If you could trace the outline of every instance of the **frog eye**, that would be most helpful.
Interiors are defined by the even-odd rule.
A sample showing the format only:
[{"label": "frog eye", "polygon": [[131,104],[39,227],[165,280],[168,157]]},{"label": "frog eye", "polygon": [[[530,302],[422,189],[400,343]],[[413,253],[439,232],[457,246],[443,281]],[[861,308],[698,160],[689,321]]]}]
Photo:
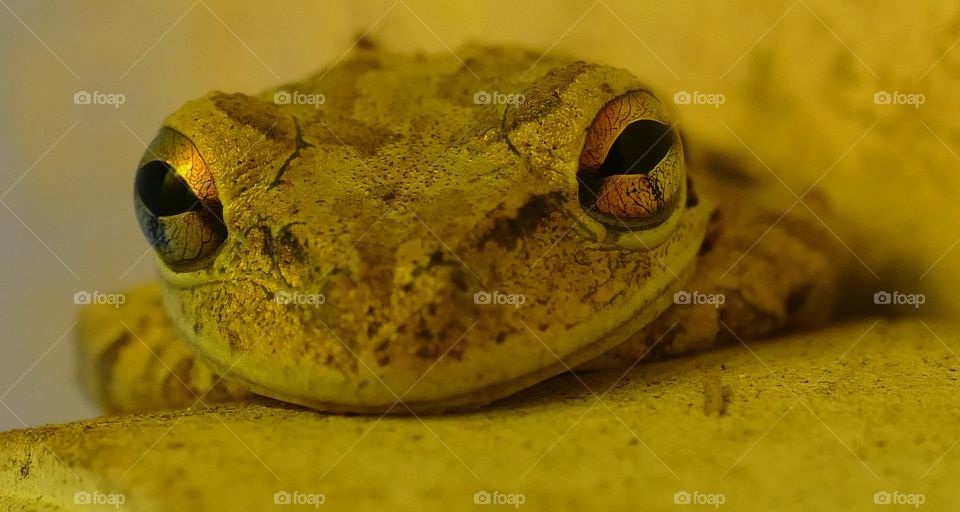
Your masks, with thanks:
[{"label": "frog eye", "polygon": [[147,149],[136,175],[134,190],[134,203],[141,231],[166,265],[176,271],[193,271],[208,264],[226,238],[227,230],[222,218],[222,206],[216,186],[208,169],[198,150],[188,138],[171,129],[163,128]]},{"label": "frog eye", "polygon": [[661,103],[647,91],[632,91],[613,99],[601,108],[588,129],[584,147],[580,156],[578,176],[580,202],[588,215],[618,233],[618,238],[633,245],[651,248],[663,242],[676,226],[685,200],[685,174],[682,147],[679,137]]}]

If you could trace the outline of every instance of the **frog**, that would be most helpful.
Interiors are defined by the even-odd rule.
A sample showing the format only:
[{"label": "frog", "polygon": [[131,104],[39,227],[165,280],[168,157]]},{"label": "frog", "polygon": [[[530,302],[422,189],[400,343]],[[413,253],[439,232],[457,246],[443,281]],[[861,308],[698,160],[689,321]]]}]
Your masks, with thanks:
[{"label": "frog", "polygon": [[[666,103],[630,71],[565,55],[506,46],[468,45],[453,53],[404,55],[361,43],[350,57],[307,77],[257,94],[212,92],[173,111],[146,150],[134,174],[134,207],[140,227],[155,254],[158,281],[127,291],[122,307],[92,305],[82,312],[78,332],[83,380],[91,394],[110,412],[132,412],[234,401],[280,402],[331,413],[424,414],[479,408],[565,372],[633,365],[651,354],[675,354],[710,347],[735,329],[760,337],[792,323],[810,323],[823,320],[835,275],[822,232],[809,222],[784,223],[768,237],[796,247],[785,255],[780,247],[751,252],[753,239],[767,227],[771,209],[750,209],[750,177],[712,152],[687,148]],[[688,287],[735,295],[721,307],[693,307],[678,300]],[[719,271],[739,252],[750,255],[728,279],[718,279]]]}]

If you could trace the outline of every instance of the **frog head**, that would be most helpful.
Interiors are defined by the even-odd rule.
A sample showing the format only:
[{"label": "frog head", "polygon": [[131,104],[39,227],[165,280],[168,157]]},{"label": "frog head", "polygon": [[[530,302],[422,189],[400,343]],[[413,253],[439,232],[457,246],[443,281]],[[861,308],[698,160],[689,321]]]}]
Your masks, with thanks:
[{"label": "frog head", "polygon": [[681,141],[663,106],[642,83],[625,70],[509,48],[467,47],[453,56],[402,56],[370,49],[308,78],[255,96],[215,92],[185,105],[168,118],[138,166],[134,198],[142,230],[156,250],[167,312],[198,357],[215,370],[261,394],[322,409],[361,411],[427,411],[488,402],[561,372],[604,352],[656,317],[672,302],[672,293],[691,272],[706,224],[706,209],[688,195]]}]

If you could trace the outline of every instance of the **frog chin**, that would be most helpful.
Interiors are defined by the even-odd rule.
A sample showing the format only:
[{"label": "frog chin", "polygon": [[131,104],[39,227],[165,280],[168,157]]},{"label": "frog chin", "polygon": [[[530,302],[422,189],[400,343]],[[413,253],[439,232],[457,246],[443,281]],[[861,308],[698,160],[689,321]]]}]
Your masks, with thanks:
[{"label": "frog chin", "polygon": [[[437,412],[482,405],[506,396],[595,359],[628,339],[672,305],[674,296],[693,273],[711,208],[703,202],[697,206],[683,207],[677,225],[661,245],[648,253],[654,268],[614,306],[601,307],[575,325],[552,333],[550,345],[531,343],[528,336],[523,343],[485,344],[459,358],[440,358],[429,365],[429,375],[425,378],[425,363],[416,359],[396,360],[381,369],[373,354],[352,354],[357,361],[356,371],[347,371],[331,363],[317,364],[304,357],[291,357],[299,345],[316,345],[297,338],[294,328],[308,320],[279,315],[270,316],[272,301],[252,309],[254,299],[269,299],[271,286],[243,275],[220,276],[209,270],[180,273],[160,267],[164,289],[164,304],[179,333],[201,361],[218,375],[228,375],[230,380],[255,393],[321,410],[363,413]],[[246,351],[256,345],[281,347],[288,354],[282,357],[267,351]],[[230,334],[230,322],[247,324],[238,340]],[[393,390],[404,390],[401,407],[394,407],[400,398]],[[521,332],[531,333],[529,326]]]},{"label": "frog chin", "polygon": [[[238,365],[239,360],[222,333],[204,331],[200,334],[192,328],[204,305],[186,288],[173,288],[165,282],[164,304],[177,330],[199,359],[214,372],[256,394],[324,411],[375,414],[433,413],[480,406],[510,395],[597,358],[626,340],[672,305],[674,292],[679,290],[694,271],[697,243],[688,240],[676,247],[670,263],[677,265],[677,274],[658,273],[631,294],[618,308],[600,311],[589,320],[577,325],[558,336],[553,346],[533,357],[504,358],[504,354],[470,353],[461,361],[451,358],[441,359],[431,366],[430,378],[421,380],[425,373],[422,365],[393,364],[387,373],[366,356],[361,357],[357,375],[347,379],[335,368],[303,368],[295,362],[281,370],[265,359],[250,365]],[[506,378],[468,384],[470,373],[481,374],[501,372]],[[402,399],[392,390],[408,390],[402,396],[403,406],[395,406]],[[212,286],[231,286],[226,283],[208,282]]]}]

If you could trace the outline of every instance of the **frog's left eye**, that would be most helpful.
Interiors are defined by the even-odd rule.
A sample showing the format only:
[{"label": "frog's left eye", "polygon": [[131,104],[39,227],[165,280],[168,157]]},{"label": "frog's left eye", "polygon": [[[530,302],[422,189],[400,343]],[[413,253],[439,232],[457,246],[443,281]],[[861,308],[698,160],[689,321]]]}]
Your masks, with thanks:
[{"label": "frog's left eye", "polygon": [[186,272],[208,265],[226,238],[227,230],[222,218],[222,207],[216,186],[208,169],[198,150],[188,138],[173,130],[164,127],[153,141],[144,156],[136,175],[134,199],[135,207],[142,232],[167,266],[176,271]]},{"label": "frog's left eye", "polygon": [[620,243],[632,246],[651,248],[663,242],[675,228],[685,200],[685,172],[681,142],[662,105],[653,95],[645,91],[631,91],[616,98],[604,105],[589,127],[579,162],[580,202],[590,216],[615,232]]}]

